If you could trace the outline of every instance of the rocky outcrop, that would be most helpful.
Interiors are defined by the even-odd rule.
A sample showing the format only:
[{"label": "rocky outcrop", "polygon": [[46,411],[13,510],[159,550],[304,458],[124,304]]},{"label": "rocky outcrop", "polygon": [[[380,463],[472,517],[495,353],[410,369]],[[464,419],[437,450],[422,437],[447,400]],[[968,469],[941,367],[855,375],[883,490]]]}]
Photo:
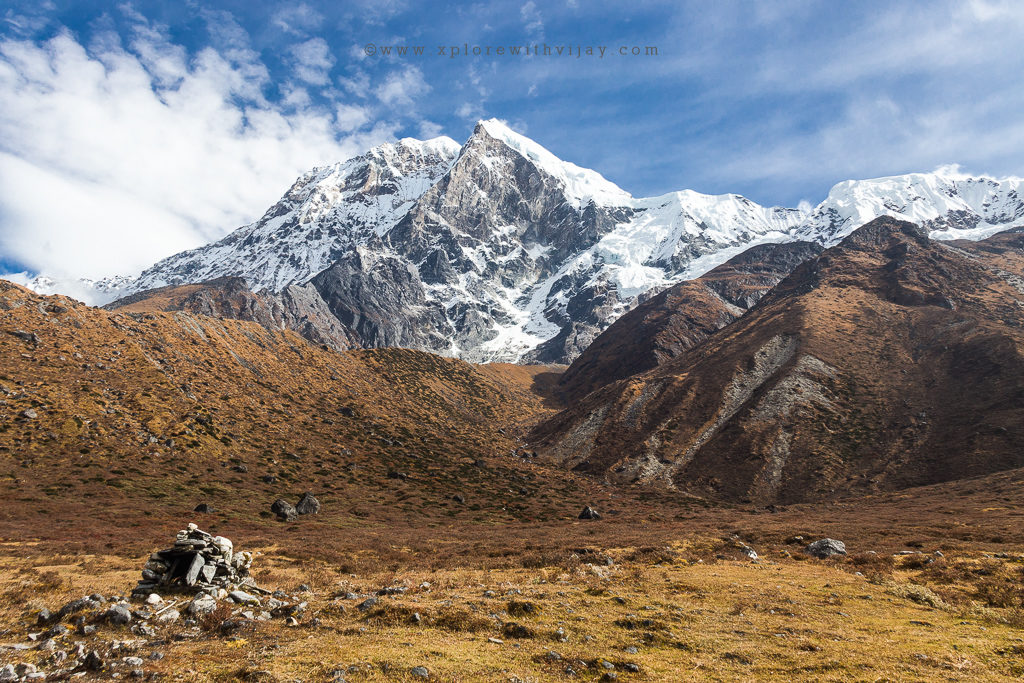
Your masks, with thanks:
[{"label": "rocky outcrop", "polygon": [[272,330],[290,329],[300,334],[313,343],[340,350],[361,346],[358,337],[338,320],[314,288],[309,285],[290,285],[277,294],[266,291],[255,294],[241,277],[224,277],[198,284],[169,286],[134,294],[105,305],[106,310],[129,312],[164,311],[184,311],[213,317],[252,321]]}]

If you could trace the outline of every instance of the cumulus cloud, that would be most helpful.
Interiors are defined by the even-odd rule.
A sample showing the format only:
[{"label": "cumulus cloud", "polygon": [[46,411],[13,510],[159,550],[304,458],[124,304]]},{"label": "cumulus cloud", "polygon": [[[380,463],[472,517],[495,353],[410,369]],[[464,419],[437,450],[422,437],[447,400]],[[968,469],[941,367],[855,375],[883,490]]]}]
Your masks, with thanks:
[{"label": "cumulus cloud", "polygon": [[322,25],[324,18],[322,14],[306,3],[300,3],[296,5],[287,5],[281,8],[274,13],[271,20],[274,25],[287,33],[302,36],[309,32],[317,29]]},{"label": "cumulus cloud", "polygon": [[375,91],[377,98],[384,104],[388,106],[411,106],[416,98],[430,91],[430,87],[426,82],[420,69],[414,66],[410,66],[390,73],[385,80]]},{"label": "cumulus cloud", "polygon": [[295,77],[312,85],[326,85],[329,81],[329,72],[336,62],[326,41],[321,38],[314,38],[292,46],[290,50]]},{"label": "cumulus cloud", "polygon": [[[57,277],[131,274],[172,253],[206,243],[255,218],[289,186],[297,175],[313,166],[349,158],[394,136],[397,124],[371,123],[370,112],[350,105],[314,106],[302,87],[295,87],[279,102],[269,103],[263,94],[270,81],[266,69],[230,21],[210,27],[229,38],[220,51],[207,48],[190,55],[169,41],[163,30],[136,18],[137,28],[126,42],[108,33],[85,47],[66,30],[44,43],[12,39],[0,40],[0,195],[0,252],[4,261]],[[329,60],[317,49],[321,65]]]}]

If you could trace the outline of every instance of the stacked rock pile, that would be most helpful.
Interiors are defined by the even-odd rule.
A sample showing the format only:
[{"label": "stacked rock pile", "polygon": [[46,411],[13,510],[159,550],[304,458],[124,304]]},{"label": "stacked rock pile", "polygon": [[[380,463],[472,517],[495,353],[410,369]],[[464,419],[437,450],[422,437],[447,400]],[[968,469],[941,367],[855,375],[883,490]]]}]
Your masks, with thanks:
[{"label": "stacked rock pile", "polygon": [[179,531],[173,547],[153,553],[144,566],[141,580],[131,594],[136,598],[145,598],[154,593],[198,593],[205,592],[217,595],[221,590],[229,591],[253,584],[249,571],[252,561],[252,554],[248,552],[235,552],[231,540],[220,536],[214,536],[198,528],[196,524],[190,523],[186,529]]}]

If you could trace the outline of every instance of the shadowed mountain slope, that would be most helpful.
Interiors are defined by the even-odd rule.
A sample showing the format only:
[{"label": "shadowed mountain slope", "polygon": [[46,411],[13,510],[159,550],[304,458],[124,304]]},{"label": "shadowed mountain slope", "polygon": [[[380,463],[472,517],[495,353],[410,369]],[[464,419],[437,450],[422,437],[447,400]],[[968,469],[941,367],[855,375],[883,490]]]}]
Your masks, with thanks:
[{"label": "shadowed mountain slope", "polygon": [[821,252],[823,247],[809,241],[754,246],[698,278],[680,283],[654,296],[617,320],[604,332],[573,362],[560,379],[559,390],[567,400],[579,399],[597,388],[653,368],[679,355],[739,317],[799,264]]}]

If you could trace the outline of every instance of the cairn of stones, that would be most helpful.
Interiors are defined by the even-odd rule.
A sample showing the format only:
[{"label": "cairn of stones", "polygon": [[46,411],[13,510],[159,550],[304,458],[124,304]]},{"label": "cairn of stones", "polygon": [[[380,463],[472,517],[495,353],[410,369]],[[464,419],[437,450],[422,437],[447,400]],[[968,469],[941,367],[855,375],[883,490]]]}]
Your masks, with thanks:
[{"label": "cairn of stones", "polygon": [[234,552],[232,541],[224,537],[212,535],[199,529],[196,524],[190,523],[186,529],[178,532],[173,547],[151,554],[143,569],[142,579],[133,591],[132,597],[144,599],[153,593],[161,594],[174,593],[209,593],[216,596],[222,591],[231,591],[243,586],[253,587],[249,571],[253,558],[250,552]]}]

